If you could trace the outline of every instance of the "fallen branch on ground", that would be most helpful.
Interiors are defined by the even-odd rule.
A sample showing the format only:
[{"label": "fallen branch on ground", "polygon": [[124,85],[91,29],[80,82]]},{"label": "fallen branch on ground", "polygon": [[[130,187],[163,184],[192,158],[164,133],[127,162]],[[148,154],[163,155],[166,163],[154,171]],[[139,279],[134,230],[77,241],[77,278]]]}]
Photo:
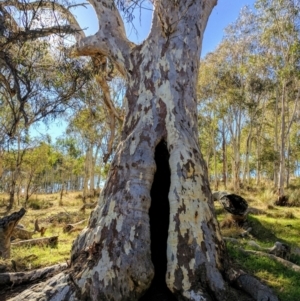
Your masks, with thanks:
[{"label": "fallen branch on ground", "polygon": [[20,246],[29,245],[27,246],[36,245],[45,245],[56,246],[58,242],[58,236],[51,236],[53,237],[38,238],[26,240],[15,242],[10,244],[13,246]]},{"label": "fallen branch on ground", "polygon": [[0,285],[17,285],[25,283],[32,282],[39,279],[42,279],[48,276],[51,276],[67,268],[67,263],[62,263],[47,267],[46,267],[39,269],[26,272],[6,273],[0,273]]},{"label": "fallen branch on ground", "polygon": [[12,234],[11,238],[14,239],[18,239],[16,238],[25,240],[28,239],[32,239],[32,236],[34,233],[18,227],[15,227],[12,233]]},{"label": "fallen branch on ground", "polygon": [[241,248],[239,248],[240,251],[244,253],[249,254],[261,256],[264,256],[272,259],[293,270],[293,271],[300,272],[300,266],[297,265],[289,261],[279,257],[272,254],[269,254],[264,252],[251,250],[245,250]]},{"label": "fallen branch on ground", "polygon": [[93,202],[95,203],[87,203],[83,205],[80,209],[81,212],[85,213],[85,209],[91,209],[95,208],[95,207],[97,203],[98,202]]},{"label": "fallen branch on ground", "polygon": [[74,230],[76,227],[77,226],[80,224],[84,223],[87,219],[85,219],[83,220],[73,224],[68,224],[63,228],[63,232],[66,233],[74,231]]},{"label": "fallen branch on ground", "polygon": [[248,244],[249,245],[257,249],[258,250],[271,254],[276,255],[274,256],[280,257],[286,259],[290,257],[291,250],[290,246],[280,242],[275,242],[274,246],[270,248],[264,248],[260,246],[254,241],[249,241]]}]

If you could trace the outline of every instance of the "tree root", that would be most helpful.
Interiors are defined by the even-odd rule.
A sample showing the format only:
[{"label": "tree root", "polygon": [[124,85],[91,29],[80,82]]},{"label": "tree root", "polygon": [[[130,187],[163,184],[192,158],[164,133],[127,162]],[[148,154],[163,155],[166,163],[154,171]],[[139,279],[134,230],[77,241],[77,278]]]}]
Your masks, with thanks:
[{"label": "tree root", "polygon": [[[68,300],[76,300],[74,293],[76,294],[76,289],[72,283],[70,276],[67,273],[63,272],[56,275],[44,282],[36,284],[25,290],[20,294],[7,301],[32,300],[53,300],[58,297],[58,300],[65,300],[64,297],[68,297]],[[263,284],[253,276],[247,274],[241,270],[229,269],[226,275],[231,285],[237,288],[237,289],[246,293],[255,301],[280,301],[270,288]],[[19,284],[36,280],[45,277],[67,268],[67,264],[61,264],[30,272],[24,273],[6,273],[0,274],[0,283],[11,284]],[[202,292],[189,291],[191,292],[184,294],[183,298],[189,298],[186,300],[210,300],[210,296]],[[10,280],[1,280],[5,277],[1,275],[10,275]]]},{"label": "tree root", "polygon": [[241,270],[235,271],[237,270],[230,269],[227,271],[227,275],[231,283],[235,286],[247,293],[256,301],[276,301],[280,300],[278,298],[273,292],[270,288],[263,284],[257,279],[253,276],[247,274]]},{"label": "tree root", "polygon": [[272,254],[265,253],[265,252],[249,250],[245,250],[241,248],[239,248],[240,251],[244,253],[249,254],[261,256],[264,256],[272,259],[280,263],[286,267],[291,269],[296,272],[300,272],[300,266],[297,265],[289,261],[279,257]]},{"label": "tree root", "polygon": [[57,273],[67,268],[67,263],[61,263],[55,265],[39,269],[26,272],[6,273],[0,273],[0,285],[16,285],[33,282],[34,281],[40,279],[42,279],[46,277]]}]

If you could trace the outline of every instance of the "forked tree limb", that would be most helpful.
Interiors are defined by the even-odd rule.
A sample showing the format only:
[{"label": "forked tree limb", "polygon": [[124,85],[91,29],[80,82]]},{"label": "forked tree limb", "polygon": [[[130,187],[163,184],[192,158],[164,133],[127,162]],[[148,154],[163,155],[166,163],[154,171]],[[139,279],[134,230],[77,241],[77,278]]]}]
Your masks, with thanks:
[{"label": "forked tree limb", "polygon": [[42,268],[26,272],[6,273],[0,273],[0,285],[17,285],[31,282],[42,279],[48,276],[51,276],[57,273],[66,269],[67,267],[67,263],[60,263],[55,265]]},{"label": "forked tree limb", "polygon": [[133,70],[130,61],[130,53],[135,44],[129,41],[127,38],[123,21],[118,10],[113,1],[109,0],[88,0],[95,9],[98,18],[101,22],[98,32],[94,35],[80,40],[73,48],[72,55],[78,56],[82,55],[87,56],[103,55],[110,58],[122,76],[126,77],[128,70]]}]

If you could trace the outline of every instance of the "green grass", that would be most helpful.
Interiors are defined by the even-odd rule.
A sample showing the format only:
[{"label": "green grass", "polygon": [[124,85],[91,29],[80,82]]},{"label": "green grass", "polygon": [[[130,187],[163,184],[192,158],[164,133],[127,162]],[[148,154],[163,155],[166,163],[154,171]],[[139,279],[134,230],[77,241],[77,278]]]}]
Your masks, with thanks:
[{"label": "green grass", "polygon": [[245,254],[241,252],[234,246],[230,244],[227,244],[228,251],[231,258],[233,258],[236,264],[241,268],[251,274],[261,279],[268,285],[272,287],[278,296],[282,301],[299,301],[300,297],[300,272],[295,272],[285,267],[281,264],[273,260],[266,257]]},{"label": "green grass", "polygon": [[[55,264],[57,263],[64,262],[70,258],[70,253],[72,242],[78,234],[78,232],[74,232],[70,234],[63,233],[60,227],[53,227],[49,229],[48,228],[45,237],[54,236],[59,236],[58,243],[56,247],[44,246],[36,246],[12,247],[11,252],[11,256],[12,258],[20,268],[18,269],[22,270],[22,267],[26,266],[27,269],[34,269]],[[37,235],[33,236],[37,238],[41,236]]]},{"label": "green grass", "polygon": [[[237,246],[227,242],[227,247],[229,255],[234,264],[245,271],[259,278],[273,289],[281,301],[300,301],[300,272],[295,272],[270,258],[263,256],[246,254],[240,251],[239,248],[254,249],[247,245],[247,241],[253,240],[262,247],[272,247],[277,240],[287,244],[292,248],[292,254],[289,259],[295,264],[300,265],[300,207],[278,207],[273,205],[272,200],[273,198],[271,189],[257,189],[257,190],[245,191],[240,192],[240,195],[244,197],[248,202],[249,206],[262,210],[265,214],[249,214],[248,219],[249,225],[252,229],[251,233],[251,237],[240,239],[241,245]],[[237,238],[240,230],[235,227],[230,229],[222,229],[222,235]],[[293,195],[293,203],[298,205],[299,186],[293,187],[296,192],[289,190],[289,194]],[[226,216],[222,210],[218,208],[217,212],[220,223]]]}]

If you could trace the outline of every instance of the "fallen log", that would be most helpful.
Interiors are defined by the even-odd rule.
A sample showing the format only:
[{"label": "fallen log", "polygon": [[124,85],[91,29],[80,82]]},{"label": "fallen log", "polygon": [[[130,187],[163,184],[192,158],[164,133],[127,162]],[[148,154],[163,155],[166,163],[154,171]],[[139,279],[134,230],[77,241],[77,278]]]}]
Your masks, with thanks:
[{"label": "fallen log", "polygon": [[213,200],[215,201],[219,201],[219,202],[228,213],[230,213],[230,217],[227,221],[226,219],[222,225],[221,223],[221,227],[231,227],[232,224],[242,227],[244,224],[247,218],[248,208],[248,204],[245,199],[238,195],[229,193],[227,192],[217,191],[212,194]]},{"label": "fallen log", "polygon": [[95,203],[85,203],[80,209],[81,212],[85,213],[85,209],[91,209],[95,208],[95,207],[97,203],[98,202],[93,202]]},{"label": "fallen log", "polygon": [[10,254],[11,236],[13,232],[14,228],[15,228],[19,221],[24,215],[26,212],[24,208],[23,207],[20,211],[12,213],[11,215],[7,216],[4,217],[0,219],[0,257],[2,257],[5,259],[10,258]]},{"label": "fallen log", "polygon": [[244,216],[248,208],[248,204],[245,199],[238,195],[229,193],[227,192],[222,192],[216,191],[218,192],[214,192],[212,196],[214,201],[219,201],[220,203],[224,208],[224,209],[233,215],[242,216]]},{"label": "fallen log", "polygon": [[262,251],[246,250],[245,250],[241,248],[239,250],[244,253],[247,254],[255,255],[260,256],[264,256],[272,259],[293,270],[293,271],[300,272],[300,266],[297,265],[287,260],[272,254],[263,252]]},{"label": "fallen log", "polygon": [[34,270],[26,272],[6,273],[0,273],[0,285],[17,285],[32,282],[36,280],[39,280],[49,276],[52,276],[57,273],[67,268],[67,263],[61,263],[55,265]]},{"label": "fallen log", "polygon": [[32,239],[19,241],[17,242],[11,243],[12,246],[22,246],[27,245],[25,246],[40,245],[48,245],[53,247],[57,245],[58,243],[58,236],[54,236],[50,237],[45,237]]},{"label": "fallen log", "polygon": [[32,234],[33,236],[34,232],[27,231],[27,230],[23,228],[19,228],[18,226],[14,228],[11,238],[11,240],[18,239],[24,239],[22,240],[32,239]]},{"label": "fallen log", "polygon": [[68,233],[74,231],[75,228],[79,225],[85,222],[88,219],[85,219],[83,220],[73,224],[66,224],[68,225],[64,226],[63,231],[64,233]]},{"label": "fallen log", "polygon": [[254,241],[249,241],[248,244],[249,245],[257,249],[258,250],[272,254],[278,257],[280,257],[286,259],[290,257],[291,251],[291,247],[286,244],[279,242],[275,242],[274,246],[269,248],[265,248],[260,246]]}]

